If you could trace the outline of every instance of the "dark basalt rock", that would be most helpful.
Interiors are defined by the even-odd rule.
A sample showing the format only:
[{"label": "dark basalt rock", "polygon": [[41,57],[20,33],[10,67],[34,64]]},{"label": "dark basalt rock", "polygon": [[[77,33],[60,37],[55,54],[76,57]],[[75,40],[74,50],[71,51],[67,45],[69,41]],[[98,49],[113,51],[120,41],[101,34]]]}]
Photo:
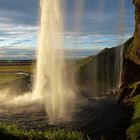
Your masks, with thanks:
[{"label": "dark basalt rock", "polygon": [[123,65],[124,69],[123,70],[123,84],[128,85],[132,83],[134,83],[140,81],[140,65],[139,65],[128,59],[125,59]]}]

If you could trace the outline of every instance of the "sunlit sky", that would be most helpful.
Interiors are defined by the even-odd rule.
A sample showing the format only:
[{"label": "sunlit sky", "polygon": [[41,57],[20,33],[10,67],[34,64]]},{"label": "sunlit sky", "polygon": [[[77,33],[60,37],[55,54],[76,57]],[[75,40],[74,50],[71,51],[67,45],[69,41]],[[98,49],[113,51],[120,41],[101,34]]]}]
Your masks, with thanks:
[{"label": "sunlit sky", "polygon": [[[120,10],[122,0],[84,0],[83,12],[80,11],[80,17],[75,17],[77,16],[76,11],[77,11],[76,2],[78,0],[66,0],[66,4],[65,9],[66,9],[65,18],[65,33],[64,31],[65,39],[64,37],[65,43],[66,55],[69,57],[76,55],[79,57],[83,57],[94,54],[107,47],[113,47],[117,45],[126,40],[133,35],[134,29],[134,8],[132,4],[132,0],[124,0],[124,9]],[[0,0],[0,59],[30,59],[35,58],[35,53],[37,46],[37,38],[39,26],[39,0]],[[76,18],[79,19],[78,22],[79,25],[76,31],[75,29],[76,25]]]}]

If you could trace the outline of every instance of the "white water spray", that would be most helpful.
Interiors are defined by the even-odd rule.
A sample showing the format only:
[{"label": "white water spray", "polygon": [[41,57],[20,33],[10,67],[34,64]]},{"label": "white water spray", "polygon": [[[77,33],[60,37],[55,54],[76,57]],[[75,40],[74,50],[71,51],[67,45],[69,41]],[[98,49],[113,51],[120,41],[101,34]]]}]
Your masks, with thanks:
[{"label": "white water spray", "polygon": [[[66,71],[64,57],[63,30],[63,16],[60,10],[61,8],[62,10],[61,4],[61,0],[42,0],[40,1],[41,7],[41,23],[40,27],[39,44],[37,58],[37,70],[35,88],[35,93],[37,97],[37,98],[41,97],[45,105],[46,109],[49,119],[50,123],[57,123],[66,121],[70,121],[72,117],[72,113],[73,109],[75,95],[74,97],[74,92],[69,85],[73,82],[66,79]],[[69,81],[69,84],[67,82]]]}]

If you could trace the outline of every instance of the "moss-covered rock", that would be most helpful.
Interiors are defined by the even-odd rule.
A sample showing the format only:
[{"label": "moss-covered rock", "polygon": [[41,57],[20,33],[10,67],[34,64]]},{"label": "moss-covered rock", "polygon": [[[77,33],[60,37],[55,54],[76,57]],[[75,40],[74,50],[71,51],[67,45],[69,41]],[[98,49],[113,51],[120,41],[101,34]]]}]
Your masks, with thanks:
[{"label": "moss-covered rock", "polygon": [[[133,98],[134,106],[134,113],[132,119],[131,124],[127,131],[127,136],[129,140],[139,140],[140,138],[140,95],[138,95]],[[139,87],[140,89],[140,86]]]},{"label": "moss-covered rock", "polygon": [[121,87],[117,93],[117,98],[119,102],[124,108],[128,110],[128,114],[131,121],[130,120],[130,125],[128,129],[127,128],[127,133],[126,133],[128,140],[139,140],[140,138],[140,81],[127,85],[122,85]]},{"label": "moss-covered rock", "polygon": [[118,92],[117,91],[118,101],[122,103],[126,106],[134,108],[133,107],[133,102],[132,98],[140,94],[140,81],[127,85],[122,85]]},{"label": "moss-covered rock", "polygon": [[132,41],[129,45],[126,52],[124,61],[123,74],[123,84],[122,84],[120,89],[117,92],[117,99],[121,105],[129,110],[128,113],[129,116],[130,114],[131,124],[127,131],[127,138],[130,140],[139,140],[140,138],[140,0],[133,0],[133,2],[135,6],[135,23],[136,21],[134,36]]},{"label": "moss-covered rock", "polygon": [[137,64],[140,64],[140,0],[133,0],[133,2],[135,6],[135,23],[136,21],[134,36],[134,40],[131,48],[129,49],[128,54],[128,58],[133,61]]}]

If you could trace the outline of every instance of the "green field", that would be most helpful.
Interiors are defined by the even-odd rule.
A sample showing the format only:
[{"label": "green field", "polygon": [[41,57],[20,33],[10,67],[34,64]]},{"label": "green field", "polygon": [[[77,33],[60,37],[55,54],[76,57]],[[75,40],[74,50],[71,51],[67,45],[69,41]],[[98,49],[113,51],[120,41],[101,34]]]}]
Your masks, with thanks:
[{"label": "green field", "polygon": [[15,80],[18,80],[25,77],[27,76],[25,75],[13,73],[12,74],[8,73],[0,73],[0,84],[3,84],[11,82]]},{"label": "green field", "polygon": [[31,73],[32,71],[32,66],[30,65],[18,65],[20,66],[16,65],[12,65],[14,66],[0,66],[0,73],[9,72],[20,72]]},{"label": "green field", "polygon": [[19,63],[15,62],[7,62],[3,63],[5,62],[0,62],[0,84],[3,84],[11,82],[15,80],[20,80],[18,79],[23,78],[27,76],[27,75],[32,73],[33,71],[33,66],[31,62],[30,63],[26,63],[21,61],[21,63],[17,62]]}]

